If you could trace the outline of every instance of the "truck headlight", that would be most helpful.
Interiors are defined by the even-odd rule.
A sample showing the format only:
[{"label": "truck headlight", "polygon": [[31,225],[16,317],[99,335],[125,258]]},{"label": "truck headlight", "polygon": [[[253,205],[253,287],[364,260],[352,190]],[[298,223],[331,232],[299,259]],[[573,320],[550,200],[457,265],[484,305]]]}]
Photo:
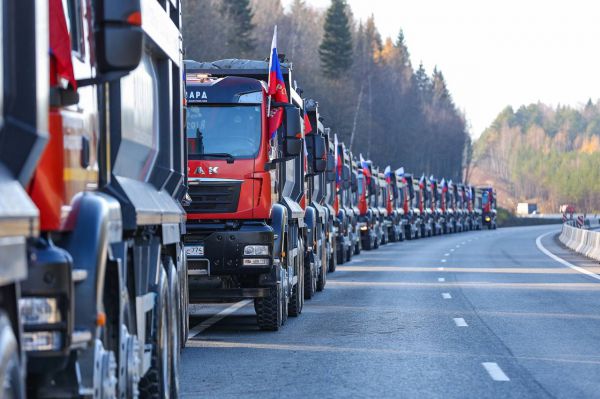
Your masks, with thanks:
[{"label": "truck headlight", "polygon": [[60,349],[62,345],[62,336],[60,332],[56,331],[40,331],[36,332],[23,332],[23,349],[26,351],[55,351]]},{"label": "truck headlight", "polygon": [[58,301],[56,298],[34,297],[19,298],[19,305],[22,322],[26,326],[31,325],[52,324],[61,322],[61,316],[58,305]]},{"label": "truck headlight", "polygon": [[244,247],[244,256],[268,256],[269,254],[269,247],[266,245],[248,245]]},{"label": "truck headlight", "polygon": [[488,216],[486,216],[485,219],[486,222],[490,222],[491,220],[492,219]]},{"label": "truck headlight", "polygon": [[361,231],[366,231],[368,230],[368,226],[366,225],[361,225],[360,228]]}]

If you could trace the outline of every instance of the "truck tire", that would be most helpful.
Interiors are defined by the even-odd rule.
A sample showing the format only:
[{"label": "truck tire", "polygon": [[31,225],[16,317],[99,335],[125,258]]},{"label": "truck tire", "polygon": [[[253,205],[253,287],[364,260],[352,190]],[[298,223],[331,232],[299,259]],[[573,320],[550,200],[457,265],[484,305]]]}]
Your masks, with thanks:
[{"label": "truck tire", "polygon": [[181,349],[184,349],[189,335],[189,301],[188,280],[188,275],[187,258],[183,249],[181,249],[179,259],[180,264],[177,269],[180,277],[180,281],[181,311],[181,334],[180,345]]},{"label": "truck tire", "polygon": [[12,398],[16,399],[25,398],[25,391],[23,377],[24,374],[21,369],[21,363],[18,348],[17,341],[10,322],[4,312],[0,312],[0,384],[2,395],[0,395],[3,398]]},{"label": "truck tire", "polygon": [[340,265],[344,263],[346,257],[344,245],[340,245],[340,251],[337,252],[337,264]]},{"label": "truck tire", "polygon": [[361,251],[361,240],[358,240],[355,245],[354,251],[354,255],[360,255]]},{"label": "truck tire", "polygon": [[281,328],[283,321],[283,306],[284,302],[283,297],[283,288],[280,280],[276,286],[271,288],[268,297],[255,298],[255,307],[257,315],[257,322],[260,329],[266,331],[277,331]]},{"label": "truck tire", "polygon": [[139,391],[141,399],[153,399],[170,398],[171,374],[171,361],[169,351],[170,346],[168,337],[169,331],[168,313],[170,309],[169,303],[169,289],[167,279],[163,268],[161,267],[159,278],[158,294],[156,298],[151,338],[152,349],[150,369],[146,373],[140,380]]},{"label": "truck tire", "polygon": [[337,263],[337,246],[334,242],[333,249],[333,251],[331,256],[330,257],[328,267],[328,272],[330,272],[332,273],[336,271]]},{"label": "truck tire", "polygon": [[318,276],[317,287],[316,287],[319,292],[323,291],[325,287],[326,283],[327,275],[327,255],[326,251],[327,249],[325,245],[323,245],[321,249],[322,253],[321,260],[321,265]]},{"label": "truck tire", "polygon": [[[306,270],[304,268],[304,255],[298,255],[295,261],[298,270],[297,283],[292,287],[291,294],[286,310],[288,315],[292,317],[298,317],[302,311],[306,291],[305,280],[306,282],[305,274]],[[304,248],[302,241],[300,241],[298,250],[299,254],[303,254]],[[316,288],[316,280],[314,284]],[[314,267],[314,264],[310,267]]]},{"label": "truck tire", "polygon": [[315,264],[309,260],[304,264],[308,267],[304,271],[304,278],[303,276],[304,286],[303,293],[304,299],[312,299],[316,291],[316,287],[317,283],[316,281],[314,267],[315,269]]},{"label": "truck tire", "polygon": [[180,360],[181,346],[180,342],[181,338],[182,315],[181,311],[182,307],[181,298],[181,289],[179,276],[171,257],[168,257],[164,263],[165,267],[168,271],[168,279],[170,299],[171,304],[169,314],[169,338],[171,365],[171,377],[170,392],[172,398],[179,398],[179,381],[178,377]]}]

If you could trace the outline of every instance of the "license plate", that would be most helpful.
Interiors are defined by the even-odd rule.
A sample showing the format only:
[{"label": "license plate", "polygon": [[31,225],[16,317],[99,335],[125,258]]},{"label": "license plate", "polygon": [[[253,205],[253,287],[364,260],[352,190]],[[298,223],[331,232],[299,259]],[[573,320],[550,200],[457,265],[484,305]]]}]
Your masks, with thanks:
[{"label": "license plate", "polygon": [[204,256],[204,245],[195,245],[193,246],[186,246],[185,248],[187,257],[188,256]]}]

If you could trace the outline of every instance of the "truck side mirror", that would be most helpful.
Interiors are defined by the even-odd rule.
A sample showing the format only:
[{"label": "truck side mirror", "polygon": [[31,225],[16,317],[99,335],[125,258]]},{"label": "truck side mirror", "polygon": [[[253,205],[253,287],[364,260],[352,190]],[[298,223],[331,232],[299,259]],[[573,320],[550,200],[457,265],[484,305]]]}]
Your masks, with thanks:
[{"label": "truck side mirror", "polygon": [[96,46],[96,55],[98,63],[98,68],[101,73],[118,72],[129,72],[137,68],[141,60],[143,45],[143,32],[141,26],[141,0],[122,0],[116,1],[100,0],[95,2],[95,8],[96,24],[95,28]]},{"label": "truck side mirror", "polygon": [[284,107],[285,125],[285,134],[283,140],[283,151],[285,157],[295,157],[302,153],[302,138],[301,140],[302,130],[300,113],[300,109],[290,104]]},{"label": "truck side mirror", "polygon": [[335,164],[335,160],[334,155],[329,153],[327,156],[327,168],[326,172],[327,182],[334,182],[336,179]]},{"label": "truck side mirror", "polygon": [[285,117],[285,134],[287,138],[292,138],[301,137],[302,133],[302,127],[301,122],[300,109],[290,104],[284,107]]},{"label": "truck side mirror", "polygon": [[351,176],[351,190],[352,192],[356,192],[358,189],[358,181],[357,177],[355,173],[352,173]]},{"label": "truck side mirror", "polygon": [[342,169],[342,175],[343,187],[346,189],[350,188],[351,184],[351,181],[350,174],[351,176],[350,169],[347,165],[344,165]]},{"label": "truck side mirror", "polygon": [[315,136],[314,141],[313,151],[314,169],[315,173],[321,173],[325,171],[327,167],[326,153],[325,142],[325,138],[321,136]]},{"label": "truck side mirror", "polygon": [[290,137],[286,137],[284,141],[284,153],[285,157],[295,157],[302,153],[302,141],[300,138]]}]

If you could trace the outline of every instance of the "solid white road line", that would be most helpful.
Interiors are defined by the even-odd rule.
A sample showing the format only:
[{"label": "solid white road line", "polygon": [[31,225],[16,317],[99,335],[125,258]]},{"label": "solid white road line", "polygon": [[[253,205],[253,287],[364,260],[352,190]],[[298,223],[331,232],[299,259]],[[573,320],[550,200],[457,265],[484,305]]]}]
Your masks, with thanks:
[{"label": "solid white road line", "polygon": [[555,234],[555,231],[552,231],[541,235],[536,238],[536,245],[539,250],[546,255],[552,259],[570,268],[595,279],[600,280],[600,275],[596,274],[585,269],[581,267],[574,265],[567,261],[555,255],[545,248],[541,242],[544,237],[551,234]]},{"label": "solid white road line", "polygon": [[444,267],[438,267],[439,272],[440,271],[443,271],[444,269]]},{"label": "solid white road line", "polygon": [[189,338],[193,338],[219,321],[243,307],[253,302],[253,299],[247,299],[238,302],[232,305],[206,320],[198,324],[189,330]]},{"label": "solid white road line", "polygon": [[494,381],[510,381],[509,377],[508,377],[498,365],[497,363],[493,362],[483,362],[482,365]]},{"label": "solid white road line", "polygon": [[468,327],[468,325],[464,319],[465,318],[455,318],[453,319],[457,327]]},{"label": "solid white road line", "polygon": [[439,279],[438,277],[438,282],[445,282],[445,278],[441,277]]},{"label": "solid white road line", "polygon": [[441,294],[444,299],[452,299],[452,297],[450,293],[443,293]]}]

